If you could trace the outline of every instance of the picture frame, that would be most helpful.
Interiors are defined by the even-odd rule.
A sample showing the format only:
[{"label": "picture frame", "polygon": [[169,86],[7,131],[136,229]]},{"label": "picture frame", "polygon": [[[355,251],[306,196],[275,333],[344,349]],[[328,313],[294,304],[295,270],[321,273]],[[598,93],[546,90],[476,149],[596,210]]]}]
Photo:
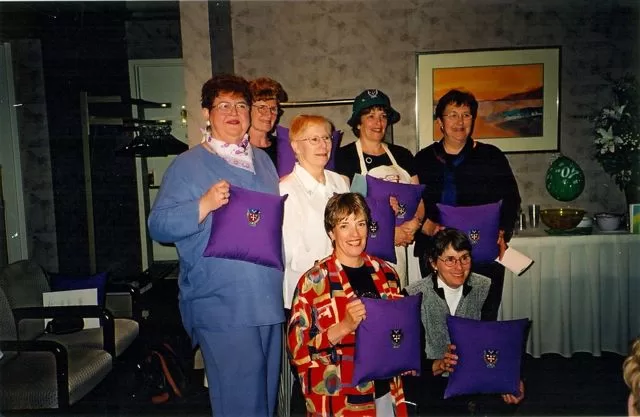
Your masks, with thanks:
[{"label": "picture frame", "polygon": [[560,86],[560,47],[508,49],[494,49],[416,53],[416,125],[419,150],[442,138],[435,117],[435,110],[438,99],[451,89],[460,89],[473,93],[479,105],[472,136],[476,140],[495,145],[505,153],[524,152],[556,152],[560,151],[559,129]]}]

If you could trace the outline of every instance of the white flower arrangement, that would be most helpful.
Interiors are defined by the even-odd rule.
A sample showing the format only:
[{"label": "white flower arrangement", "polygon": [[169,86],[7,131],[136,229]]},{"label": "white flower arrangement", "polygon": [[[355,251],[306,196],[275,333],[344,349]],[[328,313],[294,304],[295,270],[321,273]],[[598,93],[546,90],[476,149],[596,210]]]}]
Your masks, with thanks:
[{"label": "white flower arrangement", "polygon": [[640,90],[634,77],[627,75],[613,83],[614,103],[610,106],[605,107],[593,118],[596,137],[594,141],[596,152],[594,156],[602,166],[605,172],[612,176],[622,191],[632,179],[633,169],[638,169],[638,158],[640,158],[640,117],[639,96]]}]

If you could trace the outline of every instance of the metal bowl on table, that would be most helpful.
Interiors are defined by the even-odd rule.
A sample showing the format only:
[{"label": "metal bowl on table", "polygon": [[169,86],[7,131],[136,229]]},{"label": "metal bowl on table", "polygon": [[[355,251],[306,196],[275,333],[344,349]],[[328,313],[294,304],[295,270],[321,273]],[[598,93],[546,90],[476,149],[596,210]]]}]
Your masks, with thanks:
[{"label": "metal bowl on table", "polygon": [[540,212],[542,222],[550,228],[554,230],[567,230],[576,228],[583,218],[585,210],[574,208],[551,208],[549,209],[542,209]]}]

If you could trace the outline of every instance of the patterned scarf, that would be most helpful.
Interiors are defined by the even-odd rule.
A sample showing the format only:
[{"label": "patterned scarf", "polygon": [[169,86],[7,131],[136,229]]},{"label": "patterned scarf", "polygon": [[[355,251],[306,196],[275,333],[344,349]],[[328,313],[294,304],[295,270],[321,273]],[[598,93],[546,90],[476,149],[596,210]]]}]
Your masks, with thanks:
[{"label": "patterned scarf", "polygon": [[249,137],[246,133],[239,145],[231,144],[215,138],[211,134],[209,130],[201,129],[203,134],[202,143],[223,159],[230,165],[255,173],[253,161],[253,152],[249,141]]},{"label": "patterned scarf", "polygon": [[461,151],[452,159],[447,159],[444,147],[443,138],[438,144],[438,146],[434,147],[434,152],[437,160],[441,162],[444,166],[443,187],[440,203],[452,206],[457,206],[457,189],[455,179],[455,170],[464,160],[469,151],[473,148],[474,144],[473,139],[469,138]]}]

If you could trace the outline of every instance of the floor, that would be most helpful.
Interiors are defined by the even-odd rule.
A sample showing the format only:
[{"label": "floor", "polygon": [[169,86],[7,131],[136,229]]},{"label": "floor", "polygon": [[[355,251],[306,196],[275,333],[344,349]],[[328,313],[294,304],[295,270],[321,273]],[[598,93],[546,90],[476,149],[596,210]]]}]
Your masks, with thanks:
[{"label": "floor", "polygon": [[[190,345],[177,314],[175,280],[167,280],[161,285],[157,285],[150,295],[155,301],[145,305],[149,313],[141,327],[141,336],[135,345],[120,359],[109,377],[92,392],[65,412],[51,411],[32,413],[5,413],[6,416],[47,415],[126,416],[152,415],[156,417],[184,415],[193,416],[211,416],[207,389],[202,386],[203,377],[202,370],[193,370],[193,357]],[[551,353],[537,359],[529,356],[525,357],[524,374],[526,381],[526,396],[516,415],[529,416],[575,416],[579,415],[602,416],[625,415],[628,391],[621,378],[621,366],[624,358],[617,354],[605,353],[599,358],[585,353],[578,353],[569,359]],[[189,383],[182,398],[173,396],[161,404],[155,404],[151,401],[149,386],[145,386],[138,367],[150,346],[166,340],[176,349],[183,361]]]}]

